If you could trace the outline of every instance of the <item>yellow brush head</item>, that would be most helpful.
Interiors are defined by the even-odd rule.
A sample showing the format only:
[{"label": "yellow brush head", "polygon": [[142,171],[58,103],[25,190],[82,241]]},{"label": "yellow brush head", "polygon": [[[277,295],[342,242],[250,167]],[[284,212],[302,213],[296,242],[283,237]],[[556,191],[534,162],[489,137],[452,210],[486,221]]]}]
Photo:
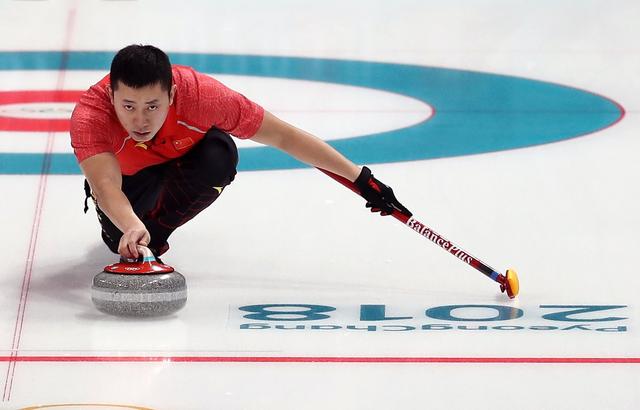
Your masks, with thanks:
[{"label": "yellow brush head", "polygon": [[519,291],[519,280],[516,271],[512,269],[508,269],[506,272],[506,280],[505,287],[509,298],[514,298],[518,295]]}]

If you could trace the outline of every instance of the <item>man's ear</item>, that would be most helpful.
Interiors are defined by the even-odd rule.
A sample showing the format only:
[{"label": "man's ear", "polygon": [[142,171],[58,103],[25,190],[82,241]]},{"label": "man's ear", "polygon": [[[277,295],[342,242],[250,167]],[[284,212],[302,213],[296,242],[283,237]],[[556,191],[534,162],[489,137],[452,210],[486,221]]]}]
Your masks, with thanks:
[{"label": "man's ear", "polygon": [[172,105],[173,103],[177,88],[178,87],[174,84],[173,84],[170,91],[169,95],[170,101],[169,100],[169,105]]},{"label": "man's ear", "polygon": [[113,90],[109,84],[106,87],[106,89],[109,95],[110,101],[112,105],[116,105],[114,103],[114,97]]}]

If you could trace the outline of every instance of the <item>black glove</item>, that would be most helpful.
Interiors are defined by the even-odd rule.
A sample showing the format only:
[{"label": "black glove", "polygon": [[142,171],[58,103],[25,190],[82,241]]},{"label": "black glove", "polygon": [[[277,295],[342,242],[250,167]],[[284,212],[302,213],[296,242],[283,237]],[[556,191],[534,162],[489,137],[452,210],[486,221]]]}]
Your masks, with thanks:
[{"label": "black glove", "polygon": [[371,208],[371,212],[380,212],[382,216],[390,215],[394,211],[398,211],[405,215],[411,217],[412,213],[397,200],[391,188],[375,178],[368,167],[364,166],[360,174],[354,183],[360,192],[360,195],[367,200],[366,207]]}]

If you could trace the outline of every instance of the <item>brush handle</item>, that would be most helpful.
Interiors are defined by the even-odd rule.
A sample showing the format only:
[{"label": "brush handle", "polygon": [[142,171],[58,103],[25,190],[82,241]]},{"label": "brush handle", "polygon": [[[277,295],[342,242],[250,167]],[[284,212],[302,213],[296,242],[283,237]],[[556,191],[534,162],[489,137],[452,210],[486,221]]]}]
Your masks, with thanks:
[{"label": "brush handle", "polygon": [[[421,222],[414,217],[404,214],[396,210],[390,215],[411,229],[453,255],[482,273],[491,279],[501,284],[504,283],[505,277],[486,264],[474,257]],[[319,168],[319,170],[359,195],[361,194],[354,183],[343,177],[326,170]]]}]

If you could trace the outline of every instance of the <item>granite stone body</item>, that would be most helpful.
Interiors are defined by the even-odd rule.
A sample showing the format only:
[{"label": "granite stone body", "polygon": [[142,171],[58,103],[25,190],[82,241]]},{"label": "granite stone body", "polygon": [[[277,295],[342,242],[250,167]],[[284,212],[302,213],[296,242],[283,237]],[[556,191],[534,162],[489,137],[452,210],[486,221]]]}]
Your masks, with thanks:
[{"label": "granite stone body", "polygon": [[117,316],[140,317],[159,316],[172,314],[180,309],[186,304],[187,296],[186,277],[175,271],[170,273],[156,274],[118,274],[102,272],[94,277],[91,293],[93,303],[100,311]]}]

